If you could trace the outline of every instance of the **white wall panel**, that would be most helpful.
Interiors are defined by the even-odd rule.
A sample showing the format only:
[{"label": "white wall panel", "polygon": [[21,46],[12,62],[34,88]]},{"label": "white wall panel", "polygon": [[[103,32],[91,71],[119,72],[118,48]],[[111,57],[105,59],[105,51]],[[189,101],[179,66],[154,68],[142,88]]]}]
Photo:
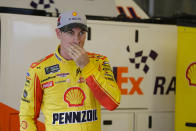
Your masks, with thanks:
[{"label": "white wall panel", "polygon": [[15,15],[2,14],[1,17],[1,47],[1,81],[0,92],[3,97],[3,103],[7,104],[12,107],[18,110],[19,108],[19,103],[22,93],[24,87],[25,79],[25,74],[30,66],[32,62],[34,62],[44,57],[50,53],[54,52],[59,42],[58,41],[54,30],[55,28],[56,18],[42,17]]},{"label": "white wall panel", "polygon": [[102,113],[102,130],[105,131],[134,131],[134,119],[135,121],[134,116],[135,118],[134,113],[135,112],[131,112],[127,110],[121,111],[116,111],[110,112],[103,110]]},{"label": "white wall panel", "polygon": [[141,113],[136,113],[135,118],[136,118],[135,121],[136,125],[135,127],[135,131],[174,131],[174,112],[139,112]]}]

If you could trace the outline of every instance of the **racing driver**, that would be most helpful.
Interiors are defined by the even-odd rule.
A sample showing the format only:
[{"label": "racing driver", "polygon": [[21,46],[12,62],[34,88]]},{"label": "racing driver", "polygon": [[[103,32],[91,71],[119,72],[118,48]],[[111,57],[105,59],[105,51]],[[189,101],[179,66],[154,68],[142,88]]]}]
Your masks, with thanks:
[{"label": "racing driver", "polygon": [[114,110],[119,106],[121,95],[120,91],[116,83],[107,57],[99,54],[86,52],[83,47],[85,42],[87,31],[87,24],[85,15],[79,12],[73,11],[68,11],[60,15],[57,22],[57,28],[55,29],[57,37],[60,41],[60,43],[55,52],[36,62],[32,63],[26,75],[26,80],[24,89],[21,100],[20,111],[20,130],[31,131],[37,131],[37,120],[41,109],[44,115],[46,131],[101,131],[101,105],[108,110]]}]

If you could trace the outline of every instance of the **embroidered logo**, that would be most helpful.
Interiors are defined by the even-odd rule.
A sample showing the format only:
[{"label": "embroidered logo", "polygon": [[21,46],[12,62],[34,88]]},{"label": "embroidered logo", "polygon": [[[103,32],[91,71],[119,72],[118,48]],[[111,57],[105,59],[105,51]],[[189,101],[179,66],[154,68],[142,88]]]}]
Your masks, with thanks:
[{"label": "embroidered logo", "polygon": [[42,83],[42,88],[46,88],[54,86],[54,82],[52,81],[48,81],[50,82],[47,82],[43,84]]},{"label": "embroidered logo", "polygon": [[59,64],[58,64],[48,67],[45,68],[45,72],[46,74],[50,74],[55,73],[60,71]]},{"label": "embroidered logo", "polygon": [[69,73],[60,73],[62,74],[58,74],[55,76],[61,77],[65,77],[69,75]]},{"label": "embroidered logo", "polygon": [[73,87],[69,88],[65,93],[64,96],[64,100],[67,104],[68,102],[69,107],[71,107],[75,106],[75,107],[79,106],[83,106],[85,98],[85,95],[82,89],[78,87]]}]

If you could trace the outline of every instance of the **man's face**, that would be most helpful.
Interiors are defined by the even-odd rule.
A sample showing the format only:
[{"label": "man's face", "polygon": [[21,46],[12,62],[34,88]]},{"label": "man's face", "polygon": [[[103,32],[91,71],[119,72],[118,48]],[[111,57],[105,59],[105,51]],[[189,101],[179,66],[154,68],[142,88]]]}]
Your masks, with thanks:
[{"label": "man's face", "polygon": [[61,46],[60,53],[68,56],[67,53],[66,49],[68,45],[73,44],[75,44],[82,48],[83,48],[85,42],[86,36],[86,32],[81,30],[80,28],[72,28],[72,30],[70,31],[65,32],[61,32],[60,29],[56,29],[56,32],[57,36],[61,43],[60,46]]}]

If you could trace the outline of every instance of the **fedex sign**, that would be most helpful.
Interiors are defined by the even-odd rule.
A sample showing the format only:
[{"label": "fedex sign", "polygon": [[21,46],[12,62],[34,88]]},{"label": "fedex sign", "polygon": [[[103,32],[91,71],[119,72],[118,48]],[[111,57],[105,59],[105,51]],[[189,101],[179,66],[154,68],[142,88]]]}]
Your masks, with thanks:
[{"label": "fedex sign", "polygon": [[[140,88],[140,83],[142,82],[143,78],[143,77],[136,78],[132,77],[123,77],[122,74],[124,73],[128,73],[128,67],[113,67],[113,70],[114,76],[116,80],[118,85],[121,90],[122,95],[133,95],[134,93],[138,93],[139,95],[143,95],[143,93],[141,89]],[[123,89],[122,86],[123,83],[127,83],[129,80],[132,84],[132,88],[129,92],[128,89]]]},{"label": "fedex sign", "polygon": [[[141,85],[144,81],[145,78],[142,76],[135,78],[137,77],[131,77],[133,76],[127,77],[123,77],[123,74],[127,74],[128,72],[128,67],[113,67],[113,70],[114,76],[119,87],[122,95],[133,95],[137,94],[140,95],[144,95],[144,91],[142,90]],[[168,95],[170,92],[175,94],[176,82],[176,78],[174,77],[168,79],[164,76],[157,76],[156,78],[155,76],[154,84],[153,82],[154,86],[152,91],[153,93],[153,95]],[[132,87],[131,88],[129,91],[128,88],[122,86],[122,84],[128,83],[128,81],[131,82]],[[169,83],[167,82],[168,80],[169,82]],[[147,84],[146,86],[148,86]]]}]

